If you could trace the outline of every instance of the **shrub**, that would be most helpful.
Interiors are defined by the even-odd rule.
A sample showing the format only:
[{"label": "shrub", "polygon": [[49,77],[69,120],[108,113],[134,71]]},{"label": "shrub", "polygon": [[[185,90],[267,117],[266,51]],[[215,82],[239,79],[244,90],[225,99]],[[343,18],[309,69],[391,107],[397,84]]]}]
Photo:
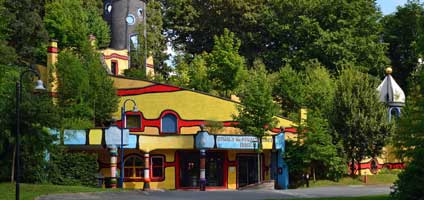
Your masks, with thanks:
[{"label": "shrub", "polygon": [[399,180],[396,181],[393,188],[395,190],[391,194],[392,198],[398,200],[420,200],[424,199],[424,192],[423,188],[424,182],[424,149],[419,149],[414,156],[412,161],[408,165],[404,171],[399,174]]},{"label": "shrub", "polygon": [[54,184],[63,185],[75,185],[96,186],[97,184],[96,175],[98,170],[97,155],[84,152],[71,152],[67,151],[64,147],[58,147],[58,150],[52,153],[51,155],[49,167],[49,181]]}]

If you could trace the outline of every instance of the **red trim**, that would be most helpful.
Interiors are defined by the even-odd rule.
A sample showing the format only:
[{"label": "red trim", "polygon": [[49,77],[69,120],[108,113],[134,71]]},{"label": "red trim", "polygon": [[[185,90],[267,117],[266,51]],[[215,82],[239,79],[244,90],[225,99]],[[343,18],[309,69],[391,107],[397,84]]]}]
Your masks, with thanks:
[{"label": "red trim", "polygon": [[146,66],[149,68],[154,68],[154,65],[152,64],[147,64]]},{"label": "red trim", "polygon": [[[295,133],[297,133],[297,129],[294,127],[286,127],[285,129],[284,127],[284,132]],[[281,131],[281,129],[279,128],[274,128],[273,127],[272,132],[276,133],[280,133]]]},{"label": "red trim", "polygon": [[110,59],[115,58],[117,59],[128,60],[128,56],[124,55],[120,55],[116,53],[113,53],[109,55],[104,55],[105,60],[106,59]]},{"label": "red trim", "polygon": [[130,89],[118,89],[117,93],[119,97],[120,96],[137,95],[151,93],[172,92],[177,91],[183,90],[182,89],[177,87],[164,85],[153,85],[151,86],[147,86],[142,88]]},{"label": "red trim", "polygon": [[50,53],[58,53],[59,51],[57,47],[48,47],[47,52]]}]

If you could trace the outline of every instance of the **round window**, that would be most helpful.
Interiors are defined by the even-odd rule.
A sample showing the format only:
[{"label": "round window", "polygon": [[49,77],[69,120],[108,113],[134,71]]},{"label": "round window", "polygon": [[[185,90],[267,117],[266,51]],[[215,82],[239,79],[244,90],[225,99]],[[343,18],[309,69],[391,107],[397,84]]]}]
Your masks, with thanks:
[{"label": "round window", "polygon": [[138,17],[143,17],[143,8],[139,8],[138,10],[137,8],[137,13]]},{"label": "round window", "polygon": [[133,25],[135,22],[135,17],[133,15],[129,14],[126,18],[126,22],[130,25]]},{"label": "round window", "polygon": [[105,10],[107,14],[110,14],[112,10],[112,5],[109,3],[108,2],[105,6]]}]

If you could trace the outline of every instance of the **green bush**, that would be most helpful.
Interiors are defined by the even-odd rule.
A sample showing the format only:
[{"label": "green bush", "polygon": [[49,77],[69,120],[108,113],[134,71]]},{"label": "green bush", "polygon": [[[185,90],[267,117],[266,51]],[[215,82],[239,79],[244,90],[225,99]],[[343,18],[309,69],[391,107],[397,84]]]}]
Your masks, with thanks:
[{"label": "green bush", "polygon": [[49,181],[54,184],[63,185],[75,185],[96,186],[97,182],[96,175],[98,170],[97,155],[84,152],[70,152],[62,147],[58,147],[58,150],[51,154],[50,162],[49,167]]},{"label": "green bush", "polygon": [[391,195],[393,199],[400,200],[424,200],[424,192],[423,188],[424,184],[424,149],[416,149],[416,153],[414,156],[412,161],[408,165],[404,171],[399,174],[399,180],[396,181],[394,185],[394,190]]}]

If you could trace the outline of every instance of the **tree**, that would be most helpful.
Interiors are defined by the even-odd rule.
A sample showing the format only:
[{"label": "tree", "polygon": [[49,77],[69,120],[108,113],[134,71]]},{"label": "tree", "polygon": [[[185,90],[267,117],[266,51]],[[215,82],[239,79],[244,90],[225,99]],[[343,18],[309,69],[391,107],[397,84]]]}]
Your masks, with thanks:
[{"label": "tree", "polygon": [[220,36],[214,36],[214,46],[212,51],[207,58],[209,66],[209,71],[208,75],[209,79],[215,82],[213,88],[221,92],[228,97],[230,92],[235,90],[244,78],[244,73],[245,67],[244,58],[238,54],[239,48],[241,43],[239,39],[235,38],[235,35],[227,29],[224,29],[224,34]]},{"label": "tree", "polygon": [[3,4],[5,9],[1,16],[7,20],[7,24],[4,25],[5,30],[9,37],[7,40],[8,46],[12,47],[19,57],[19,61],[24,61],[30,63],[45,59],[45,52],[48,36],[42,20],[44,9],[44,1],[36,0],[24,0],[20,1],[10,0],[2,0],[0,3]]},{"label": "tree", "polygon": [[421,68],[418,72],[412,75],[412,82],[409,93],[410,93],[406,102],[406,106],[402,112],[402,116],[399,120],[398,128],[393,136],[393,143],[397,150],[400,158],[404,159],[407,164],[406,169],[398,175],[399,179],[395,183],[395,189],[391,194],[394,199],[398,200],[415,199],[419,199],[424,196],[424,192],[420,186],[424,184],[424,179],[422,175],[424,172],[424,135],[423,131],[424,125],[424,99],[423,95],[424,89],[424,72]]},{"label": "tree", "polygon": [[[257,137],[258,143],[258,166],[259,164],[259,153],[262,148],[262,137],[267,134],[267,131],[275,127],[276,123],[275,115],[277,114],[277,107],[272,98],[272,88],[267,78],[267,73],[262,62],[256,60],[254,69],[250,70],[250,74],[249,81],[245,83],[244,87],[241,93],[241,100],[242,104],[237,107],[238,115],[232,117],[238,123],[237,127],[241,129],[245,133]],[[259,169],[258,170],[258,177],[261,177]]]},{"label": "tree", "polygon": [[407,4],[401,7],[397,7],[397,11],[393,14],[385,16],[382,21],[383,27],[384,27],[383,38],[384,42],[389,43],[388,54],[395,73],[393,75],[403,89],[408,87],[406,82],[411,73],[416,69],[419,56],[419,29],[424,28],[422,21],[424,10],[418,1],[408,1]]},{"label": "tree", "polygon": [[60,41],[60,45],[63,50],[66,47],[74,47],[81,48],[88,39],[89,35],[92,34],[96,36],[99,47],[107,47],[110,41],[109,30],[107,23],[102,19],[101,14],[98,10],[96,5],[92,2],[96,0],[87,1],[85,4],[83,0],[68,1],[66,0],[54,0],[46,3],[45,7],[46,13],[44,19],[44,23],[49,33],[50,38],[58,39]]},{"label": "tree", "polygon": [[63,113],[64,122],[63,127],[79,128],[81,129],[93,127],[95,125],[102,126],[110,120],[112,114],[117,108],[116,106],[118,101],[112,80],[107,75],[100,62],[98,54],[94,52],[87,44],[80,50],[84,53],[81,55],[70,50],[64,50],[60,52],[57,66],[58,80],[59,85],[58,89],[59,105]]},{"label": "tree", "polygon": [[354,165],[355,161],[359,162],[366,157],[374,157],[378,155],[385,144],[387,138],[393,130],[393,126],[388,121],[387,109],[383,103],[379,102],[376,89],[378,81],[369,75],[360,72],[351,68],[347,68],[342,70],[336,84],[336,88],[334,102],[334,108],[331,119],[331,123],[336,133],[336,139],[341,139],[348,158],[351,162],[352,176],[354,173]]},{"label": "tree", "polygon": [[309,167],[315,181],[316,179],[316,175],[320,178],[330,179],[335,180],[339,180],[345,172],[346,167],[344,158],[341,156],[343,147],[340,142],[335,144],[332,136],[331,131],[330,125],[326,119],[321,117],[320,115],[310,111],[307,118],[305,127],[303,133],[299,131],[299,136],[303,142],[304,150],[303,155],[303,162]]},{"label": "tree", "polygon": [[247,58],[251,65],[258,53],[265,50],[262,42],[264,38],[264,32],[261,25],[261,14],[264,10],[266,0],[242,0],[231,1],[209,0],[202,1],[194,0],[162,0],[164,7],[164,25],[168,40],[172,42],[174,49],[194,55],[199,53],[212,51],[214,44],[213,36],[218,35],[222,35],[224,28],[228,28],[240,38],[243,43],[240,47],[240,53]]},{"label": "tree", "polygon": [[351,64],[366,72],[378,74],[380,69],[389,62],[385,54],[386,45],[380,42],[382,27],[379,21],[381,16],[374,1],[364,0],[353,1],[323,0],[316,1],[304,0],[299,1],[263,0],[241,0],[227,1],[209,0],[205,1],[185,0],[164,1],[165,13],[165,25],[169,39],[176,49],[192,54],[197,54],[204,51],[209,52],[213,47],[212,36],[222,34],[224,28],[228,28],[241,39],[240,54],[245,57],[249,66],[257,58],[261,58],[270,71],[277,71],[283,66],[288,65],[297,70],[302,69],[302,63],[316,58],[320,63],[333,73],[347,64]]}]

